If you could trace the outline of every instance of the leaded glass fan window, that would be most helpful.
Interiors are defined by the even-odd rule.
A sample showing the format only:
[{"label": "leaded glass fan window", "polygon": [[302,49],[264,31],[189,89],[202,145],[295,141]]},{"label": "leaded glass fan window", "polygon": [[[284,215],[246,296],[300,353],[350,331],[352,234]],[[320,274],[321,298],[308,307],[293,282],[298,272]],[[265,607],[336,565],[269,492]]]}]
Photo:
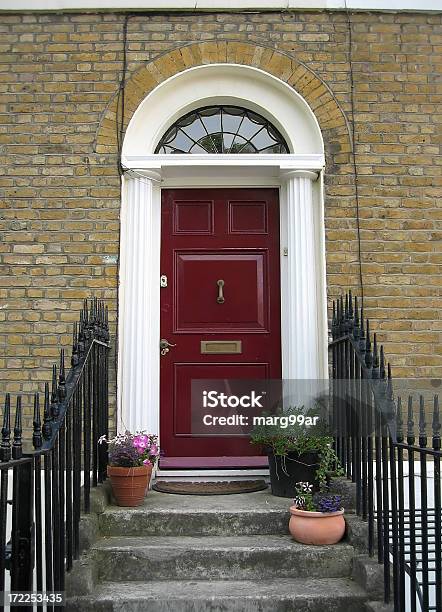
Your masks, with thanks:
[{"label": "leaded glass fan window", "polygon": [[224,105],[206,107],[190,112],[178,120],[164,135],[157,147],[155,153],[165,154],[228,154],[289,153],[288,147],[282,135],[268,120],[256,113],[241,107]]}]

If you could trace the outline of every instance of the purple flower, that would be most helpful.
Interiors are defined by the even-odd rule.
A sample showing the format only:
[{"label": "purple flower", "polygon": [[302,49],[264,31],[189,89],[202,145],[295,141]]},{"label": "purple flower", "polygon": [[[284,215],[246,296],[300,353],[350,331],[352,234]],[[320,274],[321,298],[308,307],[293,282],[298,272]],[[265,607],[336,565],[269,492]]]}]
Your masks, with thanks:
[{"label": "purple flower", "polygon": [[339,511],[342,507],[342,501],[341,496],[337,495],[329,495],[318,499],[316,504],[318,512],[327,513]]},{"label": "purple flower", "polygon": [[109,449],[109,461],[110,465],[125,467],[131,467],[138,464],[138,454],[135,448],[129,446],[125,447],[122,446]]},{"label": "purple flower", "polygon": [[114,438],[106,439],[104,435],[100,439],[100,443],[108,443],[108,450],[109,464],[113,466],[131,467],[145,465],[155,465],[159,453],[158,440],[158,436],[141,431],[134,433],[127,431],[123,434],[117,434]]}]

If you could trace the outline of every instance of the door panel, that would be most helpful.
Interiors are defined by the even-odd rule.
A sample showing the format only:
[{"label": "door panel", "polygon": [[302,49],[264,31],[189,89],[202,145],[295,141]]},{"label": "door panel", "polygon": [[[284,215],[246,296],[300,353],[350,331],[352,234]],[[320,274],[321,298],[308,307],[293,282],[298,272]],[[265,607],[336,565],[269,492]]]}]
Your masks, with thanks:
[{"label": "door panel", "polygon": [[[213,252],[201,250],[189,252],[180,251],[175,253],[175,276],[176,298],[173,306],[176,322],[174,332],[227,333],[232,330],[244,332],[268,332],[268,301],[265,294],[267,283],[268,251],[255,252],[236,250],[228,252],[224,251]],[[223,280],[223,304],[217,304],[219,290],[217,280]]]},{"label": "door panel", "polygon": [[[168,277],[168,286],[161,289],[161,336],[174,345],[161,359],[160,437],[161,445],[167,456],[245,456],[257,453],[240,430],[234,436],[209,438],[192,433],[191,379],[254,379],[281,378],[279,227],[279,199],[277,189],[182,189],[162,191],[162,227],[161,274]],[[205,344],[211,340],[226,341],[226,346],[235,345],[240,351],[234,354],[213,354]]]},{"label": "door panel", "polygon": [[[201,436],[195,433],[188,433],[191,431],[196,432],[202,430],[202,427],[198,427],[198,423],[194,423],[192,428],[192,416],[190,410],[182,410],[181,398],[186,397],[190,397],[191,391],[191,379],[263,379],[268,378],[269,367],[269,363],[226,363],[174,363],[174,399],[173,403],[174,411],[173,416],[174,424],[173,429],[175,437],[180,437],[197,439]],[[221,410],[217,408],[217,415],[221,416],[223,414]],[[240,440],[241,447],[244,440]],[[228,359],[231,355],[226,356]],[[256,450],[252,454],[256,454]]]},{"label": "door panel", "polygon": [[214,204],[213,200],[203,201],[182,201],[176,200],[173,205],[173,234],[178,235],[213,235],[214,211]]}]

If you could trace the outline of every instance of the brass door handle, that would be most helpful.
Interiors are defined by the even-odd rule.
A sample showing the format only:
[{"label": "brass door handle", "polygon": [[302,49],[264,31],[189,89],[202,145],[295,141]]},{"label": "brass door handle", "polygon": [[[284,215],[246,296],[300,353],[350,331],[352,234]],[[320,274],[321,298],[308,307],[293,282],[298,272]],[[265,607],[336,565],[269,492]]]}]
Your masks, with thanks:
[{"label": "brass door handle", "polygon": [[222,304],[226,301],[225,300],[223,293],[223,288],[225,283],[224,280],[221,279],[217,281],[218,289],[218,293],[217,302],[218,304]]},{"label": "brass door handle", "polygon": [[160,352],[162,356],[165,356],[169,351],[171,347],[175,347],[177,345],[175,344],[169,343],[168,340],[164,339],[161,339],[160,342]]}]

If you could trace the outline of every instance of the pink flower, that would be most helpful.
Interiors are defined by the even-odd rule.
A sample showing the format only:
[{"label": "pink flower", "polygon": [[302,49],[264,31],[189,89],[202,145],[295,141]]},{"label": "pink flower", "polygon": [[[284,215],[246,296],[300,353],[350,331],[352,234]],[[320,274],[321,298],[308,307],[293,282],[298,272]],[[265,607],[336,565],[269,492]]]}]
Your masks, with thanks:
[{"label": "pink flower", "polygon": [[145,449],[146,451],[148,441],[147,436],[140,435],[134,437],[133,442],[134,447],[140,452],[144,452]]},{"label": "pink flower", "polygon": [[158,455],[158,448],[155,444],[151,446],[149,450],[149,454],[154,457]]},{"label": "pink flower", "polygon": [[153,464],[148,460],[150,459],[145,459],[144,461],[143,459],[143,463],[145,466],[149,466]]}]

